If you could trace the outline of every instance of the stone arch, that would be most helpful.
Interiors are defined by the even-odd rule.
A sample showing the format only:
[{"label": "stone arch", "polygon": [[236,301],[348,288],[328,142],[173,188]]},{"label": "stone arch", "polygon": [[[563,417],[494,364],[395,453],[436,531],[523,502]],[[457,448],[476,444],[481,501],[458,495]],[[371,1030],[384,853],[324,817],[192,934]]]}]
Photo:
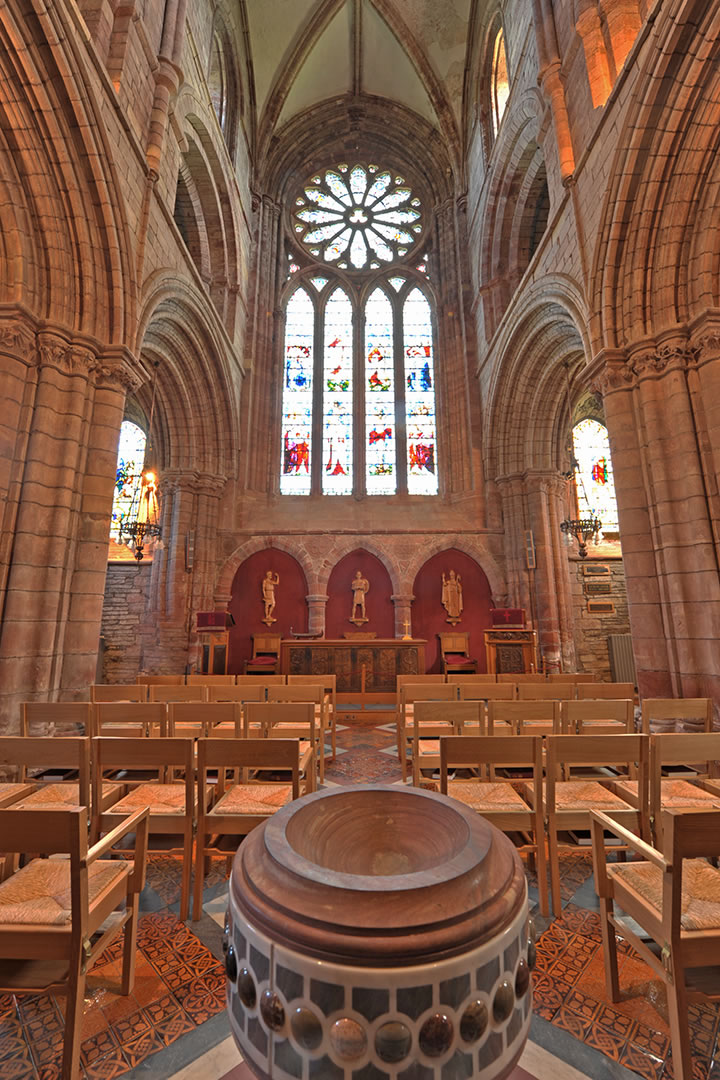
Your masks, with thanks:
[{"label": "stone arch", "polygon": [[610,173],[612,179],[603,210],[588,293],[597,299],[592,322],[594,349],[616,349],[683,324],[707,307],[717,307],[720,300],[718,273],[720,244],[716,228],[711,223],[720,181],[716,103],[720,89],[720,11],[698,0],[674,0],[656,21],[657,45],[647,53],[646,64],[637,82]]},{"label": "stone arch", "polygon": [[[18,51],[13,45],[0,50],[0,113],[2,172],[13,189],[12,200],[24,209],[13,216],[15,223],[3,242],[5,259],[12,259],[0,276],[5,283],[4,295],[10,303],[21,304],[43,320],[111,344],[125,341],[134,316],[135,286],[126,216],[114,173],[113,154],[98,104],[90,92],[91,81],[82,70],[77,75],[78,56],[70,52],[75,33],[64,21],[72,16],[62,6],[51,5],[35,15],[36,39]],[[28,41],[23,27],[17,25],[10,6],[0,8],[0,41]],[[17,258],[20,251],[29,263],[20,271]],[[21,243],[17,235],[22,228],[25,238]],[[105,303],[97,303],[97,297],[108,297]]]},{"label": "stone arch", "polygon": [[237,392],[232,375],[229,344],[206,318],[200,299],[189,284],[162,274],[151,280],[146,296],[138,334],[137,346],[145,380],[138,397],[147,414],[151,390],[151,371],[158,362],[155,430],[151,433],[160,465],[165,470],[191,470],[218,476],[234,475],[237,471],[238,439]]},{"label": "stone arch", "polygon": [[528,290],[509,330],[497,344],[493,377],[487,392],[485,443],[489,477],[498,477],[516,474],[530,468],[553,472],[567,469],[565,454],[570,421],[566,403],[565,362],[569,365],[572,398],[576,399],[581,391],[583,366],[590,352],[585,332],[584,305],[579,290],[569,281],[556,278],[549,281],[545,279]]},{"label": "stone arch", "polygon": [[487,576],[493,596],[498,600],[506,594],[506,581],[498,559],[488,548],[482,539],[458,534],[450,536],[439,536],[427,539],[421,550],[415,549],[411,560],[404,570],[400,585],[401,591],[410,595],[414,581],[423,565],[431,558],[450,548],[454,548],[476,561]]},{"label": "stone arch", "polygon": [[237,145],[238,131],[241,117],[243,113],[243,90],[236,51],[223,10],[219,8],[215,11],[209,49],[207,84],[216,117],[221,130],[230,158],[234,161]]},{"label": "stone arch", "polygon": [[288,537],[252,537],[237,547],[225,561],[220,570],[214,592],[214,602],[218,605],[227,603],[231,594],[232,583],[239,567],[249,556],[266,549],[277,548],[296,559],[304,573],[310,592],[320,589],[317,581],[315,565],[304,546],[299,544],[294,544]]},{"label": "stone arch", "polygon": [[479,270],[479,285],[483,290],[483,311],[486,340],[492,338],[533,256],[548,222],[551,207],[546,165],[540,143],[540,128],[537,111],[538,101],[535,92],[527,94],[505,119],[495,152],[496,162],[488,189],[478,213],[483,226],[479,249],[483,252]]}]

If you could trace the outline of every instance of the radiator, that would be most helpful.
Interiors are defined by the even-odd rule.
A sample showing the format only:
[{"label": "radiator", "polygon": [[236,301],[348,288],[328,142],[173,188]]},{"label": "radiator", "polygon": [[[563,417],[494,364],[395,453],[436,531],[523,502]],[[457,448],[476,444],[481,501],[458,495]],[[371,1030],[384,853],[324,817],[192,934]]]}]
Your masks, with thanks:
[{"label": "radiator", "polygon": [[636,686],[636,675],[631,634],[608,635],[608,650],[612,681],[619,682],[629,682]]}]

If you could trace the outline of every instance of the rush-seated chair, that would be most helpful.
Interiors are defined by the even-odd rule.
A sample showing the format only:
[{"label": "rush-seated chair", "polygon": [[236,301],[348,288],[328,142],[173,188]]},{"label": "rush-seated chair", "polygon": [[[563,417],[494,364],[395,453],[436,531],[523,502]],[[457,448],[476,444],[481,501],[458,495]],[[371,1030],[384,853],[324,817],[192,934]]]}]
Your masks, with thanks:
[{"label": "rush-seated chair", "polygon": [[[0,833],[4,850],[13,853],[69,854],[69,859],[34,859],[0,883],[0,991],[19,994],[61,990],[66,994],[65,1027],[61,1080],[75,1080],[79,1075],[80,1039],[87,971],[118,935],[124,932],[121,993],[127,996],[133,988],[139,894],[144,886],[148,815],[144,809],[123,820],[105,838],[88,850],[87,809],[77,807],[60,811],[0,809]],[[130,832],[137,836],[134,861],[107,859],[113,847]]]},{"label": "rush-seated chair", "polygon": [[[688,1017],[688,1005],[693,999],[717,1001],[720,997],[720,870],[707,860],[720,857],[720,810],[663,810],[662,853],[644,842],[601,811],[591,810],[595,890],[599,897],[607,993],[612,1002],[620,1000],[616,933],[626,939],[666,986],[675,1080],[692,1080],[694,1075]],[[642,861],[607,863],[604,832],[612,834]],[[615,905],[641,928],[642,937],[615,912]]]}]

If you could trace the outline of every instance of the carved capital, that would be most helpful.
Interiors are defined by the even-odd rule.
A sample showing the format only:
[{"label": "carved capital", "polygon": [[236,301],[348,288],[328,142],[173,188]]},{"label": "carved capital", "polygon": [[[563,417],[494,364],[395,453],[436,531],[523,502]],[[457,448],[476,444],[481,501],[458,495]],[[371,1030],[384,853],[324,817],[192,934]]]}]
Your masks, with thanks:
[{"label": "carved capital", "polygon": [[670,370],[685,370],[689,365],[694,363],[697,349],[684,343],[663,345],[651,352],[643,353],[633,358],[631,362],[632,371],[636,378],[652,377],[661,375]]},{"label": "carved capital", "polygon": [[624,360],[614,359],[605,361],[597,365],[590,377],[589,384],[593,392],[598,394],[603,398],[610,393],[630,389],[634,381],[634,373],[631,365]]},{"label": "carved capital", "polygon": [[10,319],[0,323],[0,350],[19,359],[33,364],[37,362],[36,338],[34,329],[24,322],[18,319]]},{"label": "carved capital", "polygon": [[220,496],[227,482],[226,477],[189,470],[170,470],[160,474],[160,489],[163,494],[180,491],[195,495]]}]

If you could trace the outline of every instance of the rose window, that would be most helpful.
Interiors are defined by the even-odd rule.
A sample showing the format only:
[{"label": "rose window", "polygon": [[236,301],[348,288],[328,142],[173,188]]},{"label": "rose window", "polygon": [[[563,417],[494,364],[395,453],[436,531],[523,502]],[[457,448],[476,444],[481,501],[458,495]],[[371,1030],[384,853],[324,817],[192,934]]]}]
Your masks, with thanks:
[{"label": "rose window", "polygon": [[422,231],[421,203],[401,176],[372,164],[367,166],[340,164],[335,168],[313,175],[296,201],[294,213],[294,230],[297,238],[313,256],[344,269],[375,269],[407,255],[421,237]]}]

